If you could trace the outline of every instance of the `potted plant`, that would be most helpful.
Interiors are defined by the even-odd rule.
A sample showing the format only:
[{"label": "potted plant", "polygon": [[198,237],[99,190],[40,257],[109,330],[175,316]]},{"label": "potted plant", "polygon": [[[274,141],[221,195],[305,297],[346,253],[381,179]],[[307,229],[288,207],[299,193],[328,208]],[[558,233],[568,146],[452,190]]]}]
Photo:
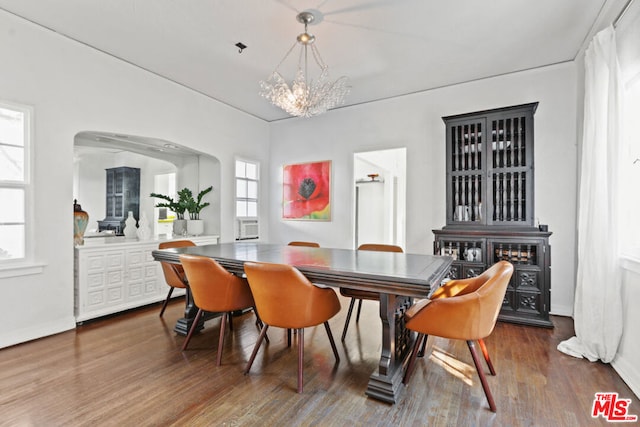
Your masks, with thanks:
[{"label": "potted plant", "polygon": [[157,203],[154,207],[163,208],[167,208],[176,214],[176,218],[173,223],[173,235],[183,235],[186,230],[186,221],[184,217],[187,205],[187,201],[185,200],[184,195],[178,192],[178,201],[176,201],[171,197],[166,195],[155,193],[150,194],[151,197],[158,198],[166,201],[167,202]]},{"label": "potted plant", "polygon": [[187,188],[182,189],[178,193],[181,198],[184,198],[186,210],[189,212],[189,220],[187,223],[187,230],[188,234],[197,236],[203,234],[204,228],[203,219],[202,221],[199,217],[201,210],[211,204],[208,202],[203,202],[202,200],[204,196],[213,190],[213,186],[211,186],[199,192],[196,198],[194,199],[192,191]]}]

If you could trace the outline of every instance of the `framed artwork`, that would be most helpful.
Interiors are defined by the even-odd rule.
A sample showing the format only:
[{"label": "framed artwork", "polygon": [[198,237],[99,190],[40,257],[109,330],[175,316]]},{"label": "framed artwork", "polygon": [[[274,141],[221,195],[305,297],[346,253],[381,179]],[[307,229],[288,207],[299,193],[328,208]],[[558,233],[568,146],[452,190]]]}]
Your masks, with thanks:
[{"label": "framed artwork", "polygon": [[284,165],[283,170],[283,219],[292,220],[310,220],[331,221],[331,161],[321,161],[308,163]]}]

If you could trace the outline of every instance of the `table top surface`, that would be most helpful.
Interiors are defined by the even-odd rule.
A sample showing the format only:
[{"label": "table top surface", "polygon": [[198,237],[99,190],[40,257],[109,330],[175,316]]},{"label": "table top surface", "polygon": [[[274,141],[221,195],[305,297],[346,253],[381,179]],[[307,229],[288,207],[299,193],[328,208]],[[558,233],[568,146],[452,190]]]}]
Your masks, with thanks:
[{"label": "table top surface", "polygon": [[355,289],[368,290],[391,294],[420,297],[428,296],[438,286],[448,271],[453,258],[445,256],[327,248],[316,248],[252,242],[236,242],[159,250],[153,251],[154,258],[159,261],[178,262],[180,253],[212,257],[231,272],[242,273],[244,262],[250,261],[287,264],[295,266],[313,282],[334,286],[349,287]]}]

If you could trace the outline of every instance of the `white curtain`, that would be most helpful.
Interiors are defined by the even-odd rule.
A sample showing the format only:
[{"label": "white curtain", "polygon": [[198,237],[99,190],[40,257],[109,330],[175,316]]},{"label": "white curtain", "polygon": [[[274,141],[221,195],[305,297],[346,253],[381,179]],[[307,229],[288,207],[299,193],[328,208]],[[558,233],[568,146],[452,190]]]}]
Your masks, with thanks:
[{"label": "white curtain", "polygon": [[560,343],[557,349],[574,357],[585,357],[591,361],[600,360],[606,363],[612,361],[615,356],[622,333],[622,308],[619,260],[618,230],[620,213],[618,192],[621,143],[621,91],[614,30],[612,26],[596,34],[585,54],[585,85],[584,120],[578,208],[578,259],[577,282],[574,307],[574,320],[576,336]]}]

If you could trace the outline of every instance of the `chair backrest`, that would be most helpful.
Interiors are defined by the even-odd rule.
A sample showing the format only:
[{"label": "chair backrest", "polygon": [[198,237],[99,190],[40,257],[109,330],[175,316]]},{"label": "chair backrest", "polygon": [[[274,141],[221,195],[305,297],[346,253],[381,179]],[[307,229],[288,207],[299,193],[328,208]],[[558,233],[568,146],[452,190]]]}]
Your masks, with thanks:
[{"label": "chair backrest", "polygon": [[495,274],[495,269],[498,269],[497,264],[494,264],[491,268],[487,269],[479,275],[477,276],[464,279],[460,279],[452,280],[434,291],[429,298],[432,300],[436,299],[463,295],[477,291],[482,286]]},{"label": "chair backrest", "polygon": [[[161,262],[161,265],[165,279],[168,285],[174,287],[181,288],[185,287],[186,278],[182,266],[177,264],[173,264],[166,262]],[[173,241],[163,242],[159,244],[159,249],[178,248],[182,247],[195,246],[193,242],[189,240],[179,240]]]},{"label": "chair backrest", "polygon": [[288,243],[288,246],[298,246],[311,247],[315,247],[319,248],[320,246],[319,244],[315,242],[296,241],[292,241]]},{"label": "chair backrest", "polygon": [[508,284],[513,273],[513,265],[505,261],[500,261],[475,278],[453,281],[443,286],[443,289],[452,288],[454,292],[434,292],[429,303],[406,324],[409,329],[416,330],[426,334],[456,339],[475,340],[487,337],[493,330],[502,305]]},{"label": "chair backrest", "polygon": [[282,264],[247,262],[244,267],[260,318],[268,325],[285,328],[301,328],[313,326],[322,323],[340,311],[340,303],[333,289],[327,288],[321,288],[314,285],[298,270],[293,266]]},{"label": "chair backrest", "polygon": [[196,306],[206,311],[225,312],[237,310],[254,306],[253,298],[247,282],[239,277],[229,272],[216,261],[208,257],[183,254],[179,257],[187,277],[192,295]]},{"label": "chair backrest", "polygon": [[159,249],[177,248],[184,247],[197,246],[192,241],[188,240],[178,240],[174,241],[171,241],[163,242],[159,244]]},{"label": "chair backrest", "polygon": [[376,251],[389,252],[394,252],[401,253],[404,251],[400,246],[387,244],[375,244],[370,243],[366,244],[361,244],[358,248],[358,250]]}]

